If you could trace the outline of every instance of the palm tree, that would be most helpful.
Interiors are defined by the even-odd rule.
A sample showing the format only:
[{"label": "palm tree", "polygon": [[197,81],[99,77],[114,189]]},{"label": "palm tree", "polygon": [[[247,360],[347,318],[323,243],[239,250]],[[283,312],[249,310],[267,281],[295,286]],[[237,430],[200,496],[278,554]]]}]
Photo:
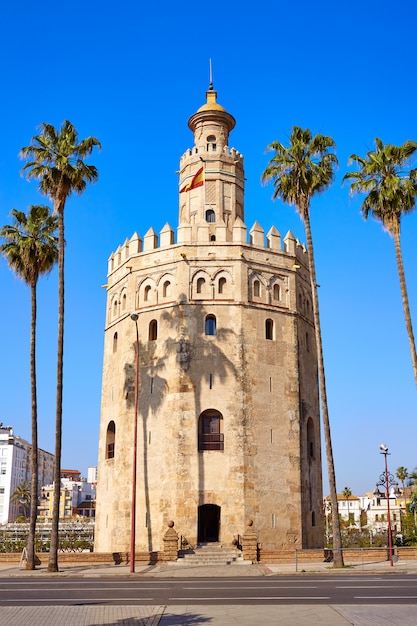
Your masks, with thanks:
[{"label": "palm tree", "polygon": [[411,473],[408,476],[409,482],[409,486],[414,487],[412,486],[417,486],[417,466],[415,466]]},{"label": "palm tree", "polygon": [[56,420],[54,482],[54,500],[52,516],[51,542],[48,567],[49,572],[58,572],[58,538],[62,433],[63,354],[64,342],[64,211],[67,198],[74,192],[82,195],[88,183],[94,183],[98,178],[98,172],[95,166],[85,164],[84,159],[92,153],[94,146],[101,147],[100,141],[91,136],[79,142],[77,131],[69,121],[63,121],[59,132],[53,125],[41,123],[40,133],[32,138],[31,144],[21,150],[21,158],[29,159],[22,169],[29,179],[33,178],[39,180],[39,188],[42,193],[50,197],[54,205],[54,212],[58,218],[59,249],[58,264],[58,336],[57,369]]},{"label": "palm tree", "polygon": [[349,498],[352,494],[352,493],[349,487],[345,487],[342,493],[345,499],[349,499]]},{"label": "palm tree", "polygon": [[404,489],[404,483],[408,476],[408,472],[407,468],[401,466],[397,468],[396,472],[396,476],[400,481],[402,485],[403,491]]},{"label": "palm tree", "polygon": [[309,270],[310,274],[318,362],[321,405],[332,510],[336,513],[333,517],[333,546],[335,550],[334,559],[335,566],[343,566],[342,544],[339,518],[337,514],[338,506],[335,474],[327,400],[320,320],[313,242],[310,221],[310,203],[313,196],[326,190],[334,180],[334,170],[338,163],[334,153],[335,141],[330,137],[319,134],[312,136],[311,130],[293,126],[288,147],[277,141],[270,144],[266,150],[276,152],[262,175],[263,184],[272,181],[275,189],[273,199],[279,198],[285,202],[295,206],[304,223],[307,241]]},{"label": "palm tree", "polygon": [[417,168],[408,170],[404,167],[406,162],[414,153],[417,149],[417,142],[409,140],[400,146],[389,144],[384,145],[380,138],[375,138],[375,151],[369,151],[364,158],[354,154],[349,157],[348,164],[355,163],[359,166],[359,171],[346,173],[343,180],[354,180],[351,184],[351,194],[360,192],[368,194],[362,204],[361,210],[366,220],[371,215],[382,223],[383,227],[393,238],[406,326],[410,347],[416,387],[417,387],[417,356],[409,306],[400,240],[400,225],[402,216],[413,211],[416,207],[417,185]]},{"label": "palm tree", "polygon": [[[23,511],[23,515],[27,518],[27,507],[30,502],[31,504],[31,489],[29,485],[26,481],[22,481],[16,488],[14,492],[11,497],[11,502],[17,502],[19,506]],[[37,495],[36,493],[35,505],[37,500]],[[31,506],[32,509],[32,503]]]},{"label": "palm tree", "polygon": [[35,569],[35,536],[37,513],[38,487],[38,444],[37,411],[36,354],[37,285],[39,277],[50,272],[56,262],[58,255],[58,241],[55,235],[57,224],[57,218],[51,215],[49,207],[45,206],[31,205],[27,214],[13,209],[11,213],[14,220],[12,225],[6,225],[0,231],[0,237],[5,241],[0,247],[0,252],[6,259],[10,268],[31,288],[31,324],[30,349],[31,403],[32,444],[31,459],[30,524],[27,549],[27,563],[26,568],[31,570]]}]

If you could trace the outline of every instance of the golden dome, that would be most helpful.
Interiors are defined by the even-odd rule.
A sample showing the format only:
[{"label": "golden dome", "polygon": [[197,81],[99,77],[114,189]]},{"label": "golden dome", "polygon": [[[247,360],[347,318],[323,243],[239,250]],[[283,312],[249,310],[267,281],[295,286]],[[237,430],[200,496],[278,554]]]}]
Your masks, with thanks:
[{"label": "golden dome", "polygon": [[210,90],[206,92],[207,102],[198,109],[197,113],[204,111],[209,111],[214,110],[219,111],[226,112],[225,108],[216,102],[217,92],[211,88]]}]

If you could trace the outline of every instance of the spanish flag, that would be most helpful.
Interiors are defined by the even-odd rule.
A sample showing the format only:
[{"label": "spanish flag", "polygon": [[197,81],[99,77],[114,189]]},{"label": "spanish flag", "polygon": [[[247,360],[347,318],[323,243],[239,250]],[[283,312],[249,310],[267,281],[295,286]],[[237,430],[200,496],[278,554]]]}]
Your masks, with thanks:
[{"label": "spanish flag", "polygon": [[201,167],[192,178],[191,182],[184,186],[180,191],[180,193],[185,192],[187,192],[204,184],[204,169],[205,168]]}]

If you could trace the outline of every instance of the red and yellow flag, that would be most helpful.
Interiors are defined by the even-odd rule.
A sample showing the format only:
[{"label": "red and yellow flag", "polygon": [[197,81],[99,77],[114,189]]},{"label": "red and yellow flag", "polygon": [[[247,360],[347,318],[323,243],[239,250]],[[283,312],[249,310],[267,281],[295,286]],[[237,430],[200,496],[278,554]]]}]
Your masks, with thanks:
[{"label": "red and yellow flag", "polygon": [[205,168],[201,167],[192,178],[191,182],[184,186],[180,191],[180,193],[185,192],[187,192],[204,184],[204,169]]}]

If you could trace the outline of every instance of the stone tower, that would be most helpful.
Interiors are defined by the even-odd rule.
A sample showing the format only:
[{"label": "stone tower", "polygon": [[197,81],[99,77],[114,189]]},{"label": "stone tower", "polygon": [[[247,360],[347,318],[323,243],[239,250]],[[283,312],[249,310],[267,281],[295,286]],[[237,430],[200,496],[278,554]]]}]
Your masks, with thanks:
[{"label": "stone tower", "polygon": [[[306,249],[288,232],[283,240],[274,226],[266,233],[256,221],[248,235],[244,220],[244,157],[228,144],[235,120],[217,101],[217,94],[210,83],[205,103],[187,122],[194,136],[194,146],[180,158],[179,183],[179,223],[176,236],[167,223],[158,236],[152,228],[141,239],[135,232],[109,258],[100,435],[95,550],[101,552],[129,550],[135,407],[136,345],[138,336],[138,375],[139,383],[137,429],[136,551],[161,551],[168,520],[174,520],[176,530],[192,544],[202,541],[219,541],[228,546],[244,532],[247,520],[251,518],[263,550],[323,546],[321,456],[316,352]],[[139,314],[137,322],[131,320],[131,312]]]}]

